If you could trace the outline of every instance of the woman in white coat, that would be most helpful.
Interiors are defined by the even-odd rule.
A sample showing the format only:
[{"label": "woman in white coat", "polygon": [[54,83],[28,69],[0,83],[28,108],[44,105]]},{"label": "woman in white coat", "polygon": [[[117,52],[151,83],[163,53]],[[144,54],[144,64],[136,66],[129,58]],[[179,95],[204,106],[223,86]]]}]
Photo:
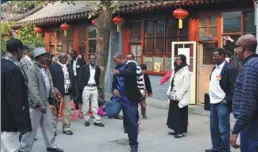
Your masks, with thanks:
[{"label": "woman in white coat", "polygon": [[186,62],[186,57],[183,55],[179,55],[177,59],[176,60],[175,66],[175,70],[174,74],[171,75],[170,82],[171,82],[167,93],[168,97],[170,101],[169,108],[167,123],[169,129],[171,129],[175,132],[171,132],[168,134],[176,136],[174,137],[176,138],[182,138],[187,131],[188,115],[188,105],[190,102],[190,74],[187,63]]}]

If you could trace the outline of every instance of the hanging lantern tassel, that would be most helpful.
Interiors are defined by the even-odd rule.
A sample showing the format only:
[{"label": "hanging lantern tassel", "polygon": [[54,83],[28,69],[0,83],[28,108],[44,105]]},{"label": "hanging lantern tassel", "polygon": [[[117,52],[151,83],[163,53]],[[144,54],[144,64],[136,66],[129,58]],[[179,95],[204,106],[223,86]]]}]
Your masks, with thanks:
[{"label": "hanging lantern tassel", "polygon": [[118,24],[117,25],[117,32],[120,32],[121,27],[120,29],[120,26],[122,25]]},{"label": "hanging lantern tassel", "polygon": [[66,38],[67,34],[67,30],[64,30],[64,35]]},{"label": "hanging lantern tassel", "polygon": [[181,19],[179,19],[178,24],[178,28],[181,29],[183,28],[183,20]]}]

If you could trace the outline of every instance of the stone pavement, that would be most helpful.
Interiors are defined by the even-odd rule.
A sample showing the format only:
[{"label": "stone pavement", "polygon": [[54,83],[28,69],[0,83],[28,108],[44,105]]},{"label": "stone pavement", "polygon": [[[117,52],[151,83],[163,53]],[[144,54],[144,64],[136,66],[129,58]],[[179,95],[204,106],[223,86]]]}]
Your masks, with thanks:
[{"label": "stone pavement", "polygon": [[[209,123],[208,117],[195,115],[189,115],[189,131],[186,137],[180,139],[176,139],[172,136],[168,136],[168,129],[166,125],[167,110],[152,107],[148,107],[147,112],[149,119],[147,120],[141,120],[139,139],[139,151],[142,152],[204,152],[204,149],[210,148]],[[61,133],[61,122],[59,125],[59,133],[57,137],[57,141],[58,147],[63,148],[65,152],[129,152],[130,150],[128,144],[127,135],[123,133],[122,120],[109,119],[104,116],[103,122],[106,126],[103,128],[96,127],[92,125],[89,127],[85,127],[83,121],[72,121],[72,129],[74,132],[74,136],[68,136]],[[40,130],[38,134],[38,139],[35,143],[32,152],[45,152],[45,147],[43,139],[41,136]],[[240,150],[232,150],[232,152],[237,152]]]}]

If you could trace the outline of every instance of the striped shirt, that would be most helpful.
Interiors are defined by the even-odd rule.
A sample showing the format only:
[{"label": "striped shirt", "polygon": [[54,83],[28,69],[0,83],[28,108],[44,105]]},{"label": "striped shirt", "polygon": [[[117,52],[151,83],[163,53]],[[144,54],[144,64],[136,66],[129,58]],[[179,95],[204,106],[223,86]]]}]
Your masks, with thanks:
[{"label": "striped shirt", "polygon": [[233,98],[233,113],[237,120],[233,129],[233,134],[238,134],[249,122],[255,120],[253,119],[258,119],[258,55],[250,55],[244,62],[244,67],[243,71],[239,74],[236,80],[234,93]]},{"label": "striped shirt", "polygon": [[136,63],[137,67],[136,68],[137,80],[137,84],[140,91],[143,96],[145,96],[146,89],[144,81],[144,76],[140,66],[137,65],[137,62],[136,62],[132,60],[128,60],[127,63],[127,64],[131,62],[132,62]]}]

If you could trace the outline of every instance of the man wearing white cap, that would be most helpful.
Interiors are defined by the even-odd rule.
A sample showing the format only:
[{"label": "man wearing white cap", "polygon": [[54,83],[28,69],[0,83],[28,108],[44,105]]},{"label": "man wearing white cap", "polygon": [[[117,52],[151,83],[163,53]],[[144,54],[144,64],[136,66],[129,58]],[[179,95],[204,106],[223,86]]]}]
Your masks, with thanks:
[{"label": "man wearing white cap", "polygon": [[29,102],[32,131],[27,133],[22,136],[20,152],[29,152],[31,151],[36,134],[39,127],[41,128],[43,137],[46,145],[48,152],[63,152],[63,150],[58,148],[54,145],[55,137],[53,129],[52,119],[51,112],[48,106],[50,98],[55,98],[53,85],[51,75],[49,71],[45,66],[48,60],[48,55],[45,48],[36,48],[33,52],[34,61],[27,73],[28,81],[29,92],[29,96],[31,100]]}]

